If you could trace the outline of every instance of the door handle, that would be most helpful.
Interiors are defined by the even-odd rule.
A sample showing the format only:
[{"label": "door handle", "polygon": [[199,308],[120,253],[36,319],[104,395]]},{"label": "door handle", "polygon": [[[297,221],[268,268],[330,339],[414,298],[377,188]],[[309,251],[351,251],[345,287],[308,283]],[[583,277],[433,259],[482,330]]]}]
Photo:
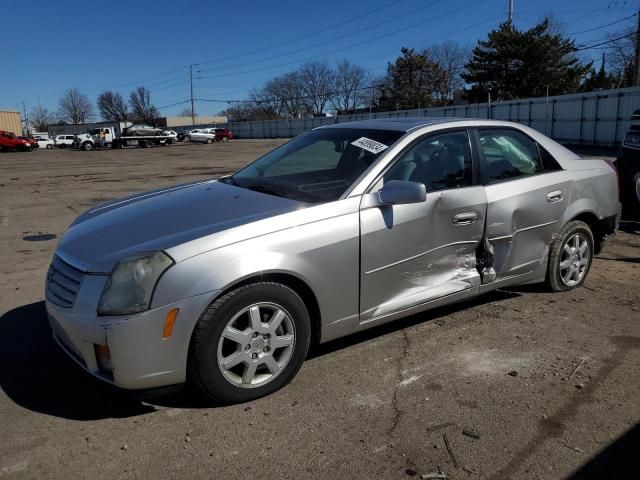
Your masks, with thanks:
[{"label": "door handle", "polygon": [[452,222],[457,225],[469,225],[475,223],[478,219],[478,214],[475,212],[464,213],[458,214],[454,216]]},{"label": "door handle", "polygon": [[563,198],[563,191],[561,190],[558,190],[550,192],[546,195],[547,202],[554,203],[561,201]]}]

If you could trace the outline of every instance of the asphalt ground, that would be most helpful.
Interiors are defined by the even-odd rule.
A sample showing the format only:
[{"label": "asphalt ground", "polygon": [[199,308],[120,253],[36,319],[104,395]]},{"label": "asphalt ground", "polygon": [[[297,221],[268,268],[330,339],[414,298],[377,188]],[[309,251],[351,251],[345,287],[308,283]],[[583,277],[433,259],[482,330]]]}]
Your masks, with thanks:
[{"label": "asphalt ground", "polygon": [[299,375],[284,389],[264,399],[242,405],[212,408],[188,391],[134,394],[104,385],[79,369],[51,340],[43,305],[43,282],[57,239],[78,214],[93,204],[136,192],[230,173],[283,141],[277,140],[240,140],[212,145],[182,144],[164,147],[86,152],[64,150],[0,153],[0,478],[341,478],[399,479],[442,472],[448,478],[629,478],[622,470],[637,463],[640,433],[640,223],[626,222],[594,262],[585,286],[569,293],[552,293],[537,285],[497,291],[469,302],[420,314],[359,334],[313,348]]}]

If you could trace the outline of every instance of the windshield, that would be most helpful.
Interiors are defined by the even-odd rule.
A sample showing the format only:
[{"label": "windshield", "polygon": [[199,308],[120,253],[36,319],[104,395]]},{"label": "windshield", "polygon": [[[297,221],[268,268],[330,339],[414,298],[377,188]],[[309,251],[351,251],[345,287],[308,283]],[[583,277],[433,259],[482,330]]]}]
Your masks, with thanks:
[{"label": "windshield", "polygon": [[405,132],[368,129],[334,128],[324,128],[311,131],[296,138],[264,156],[237,173],[223,181],[241,187],[305,202],[320,203],[337,200],[368,167],[390,146],[404,134]]}]

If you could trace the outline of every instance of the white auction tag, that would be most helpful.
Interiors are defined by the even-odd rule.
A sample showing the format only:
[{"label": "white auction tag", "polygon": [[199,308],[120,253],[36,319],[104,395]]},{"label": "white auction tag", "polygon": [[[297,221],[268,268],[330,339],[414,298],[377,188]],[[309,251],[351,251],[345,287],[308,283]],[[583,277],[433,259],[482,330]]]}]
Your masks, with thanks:
[{"label": "white auction tag", "polygon": [[361,148],[375,154],[379,153],[384,150],[388,148],[388,146],[371,139],[365,137],[361,137],[350,144]]}]

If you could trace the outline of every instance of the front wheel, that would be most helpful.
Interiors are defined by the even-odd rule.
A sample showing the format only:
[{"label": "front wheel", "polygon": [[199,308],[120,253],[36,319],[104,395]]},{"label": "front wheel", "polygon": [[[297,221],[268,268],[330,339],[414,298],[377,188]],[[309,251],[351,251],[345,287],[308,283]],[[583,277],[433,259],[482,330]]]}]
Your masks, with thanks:
[{"label": "front wheel", "polygon": [[241,287],[221,297],[209,306],[196,325],[190,344],[188,367],[189,380],[213,401],[220,403],[237,403],[250,401],[274,392],[290,382],[300,369],[308,351],[311,332],[309,315],[303,301],[297,293],[285,285],[268,282],[261,282]]},{"label": "front wheel", "polygon": [[82,149],[85,151],[89,151],[93,150],[93,145],[89,142],[84,142],[86,143],[82,144]]},{"label": "front wheel", "polygon": [[594,248],[594,241],[593,234],[588,225],[581,221],[572,221],[566,225],[551,244],[547,276],[547,282],[551,289],[556,292],[571,290],[580,286],[584,283],[592,263]]},{"label": "front wheel", "polygon": [[207,139],[206,143],[208,144],[212,144],[213,142],[213,140],[209,138],[210,139]]},{"label": "front wheel", "polygon": [[52,149],[53,147],[53,145],[49,144],[47,144],[46,147],[46,149]]}]

